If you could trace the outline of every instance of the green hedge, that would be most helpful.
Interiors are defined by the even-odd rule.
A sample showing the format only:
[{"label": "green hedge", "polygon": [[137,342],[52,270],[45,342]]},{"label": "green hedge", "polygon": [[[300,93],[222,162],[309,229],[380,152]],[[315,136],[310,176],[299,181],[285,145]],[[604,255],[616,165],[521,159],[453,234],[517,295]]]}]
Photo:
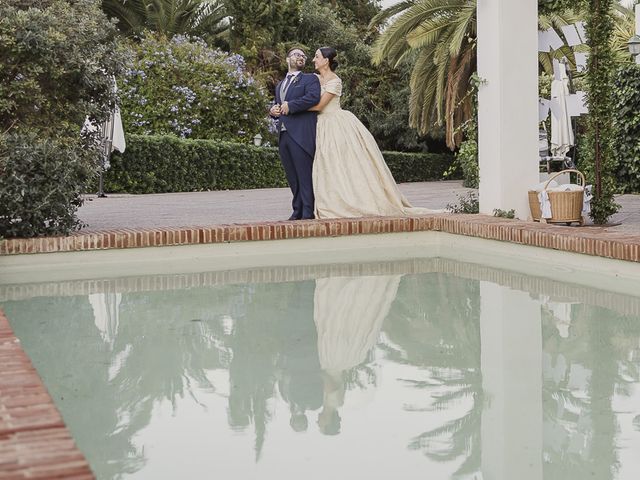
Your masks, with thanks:
[{"label": "green hedge", "polygon": [[617,187],[619,192],[626,193],[640,193],[640,94],[640,65],[630,64],[618,69],[615,76],[614,91],[615,102],[614,109],[615,138],[614,145],[618,162],[617,173]]},{"label": "green hedge", "polygon": [[[186,140],[171,136],[146,136],[128,135],[125,154],[114,153],[111,162],[111,168],[105,173],[105,192],[154,193],[286,187],[287,182],[275,147],[257,147],[249,145],[208,140]],[[442,179],[444,173],[454,160],[451,154],[435,154],[384,152],[385,158],[397,182],[410,182]]]}]

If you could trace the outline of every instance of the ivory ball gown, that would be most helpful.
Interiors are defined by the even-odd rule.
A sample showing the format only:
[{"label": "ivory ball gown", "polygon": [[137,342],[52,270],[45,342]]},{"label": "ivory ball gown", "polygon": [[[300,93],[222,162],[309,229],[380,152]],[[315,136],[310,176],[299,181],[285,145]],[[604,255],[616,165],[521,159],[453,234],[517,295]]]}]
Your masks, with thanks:
[{"label": "ivory ball gown", "polygon": [[338,77],[321,85],[322,93],[329,92],[335,95],[318,116],[316,144],[316,151],[313,168],[313,184],[315,199],[315,218],[334,218],[376,216],[396,216],[419,215],[442,212],[425,208],[413,207],[401,193],[372,135],[354,114],[341,108],[340,99],[342,92],[342,81]]}]

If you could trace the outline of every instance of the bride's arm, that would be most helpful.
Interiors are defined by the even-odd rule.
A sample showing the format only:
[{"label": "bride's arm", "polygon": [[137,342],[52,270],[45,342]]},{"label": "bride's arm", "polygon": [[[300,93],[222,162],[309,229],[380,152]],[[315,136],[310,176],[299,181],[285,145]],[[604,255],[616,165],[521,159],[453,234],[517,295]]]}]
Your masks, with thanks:
[{"label": "bride's arm", "polygon": [[326,106],[333,98],[335,95],[334,93],[326,92],[320,97],[320,102],[316,105],[310,108],[309,111],[314,111],[319,112],[323,110]]}]

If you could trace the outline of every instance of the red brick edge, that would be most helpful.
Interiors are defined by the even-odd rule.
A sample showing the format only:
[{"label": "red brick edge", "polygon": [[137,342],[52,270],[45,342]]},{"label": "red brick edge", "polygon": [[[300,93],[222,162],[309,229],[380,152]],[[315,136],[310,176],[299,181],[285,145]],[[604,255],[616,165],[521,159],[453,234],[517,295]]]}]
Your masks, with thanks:
[{"label": "red brick edge", "polygon": [[440,214],[414,217],[380,217],[349,219],[310,220],[306,221],[221,225],[202,227],[159,228],[142,230],[124,229],[90,232],[79,232],[66,237],[51,237],[28,239],[8,239],[0,241],[0,255],[81,251],[145,247],[188,245],[248,241],[319,237],[330,237],[351,235],[427,231],[436,231],[534,246],[635,262],[640,262],[640,236],[610,232],[604,227],[568,227],[505,219],[481,215],[452,215]]},{"label": "red brick edge", "polygon": [[75,479],[94,479],[93,475],[85,458],[77,448],[59,413],[38,374],[13,333],[4,314],[0,312],[0,479],[50,479],[54,478]]}]

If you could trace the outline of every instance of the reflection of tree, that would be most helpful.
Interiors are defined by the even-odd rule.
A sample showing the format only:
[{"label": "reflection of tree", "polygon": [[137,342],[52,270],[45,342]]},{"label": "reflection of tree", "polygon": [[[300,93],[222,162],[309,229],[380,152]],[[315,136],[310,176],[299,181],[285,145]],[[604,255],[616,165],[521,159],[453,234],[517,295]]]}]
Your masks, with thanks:
[{"label": "reflection of tree", "polygon": [[404,380],[408,385],[425,390],[433,402],[427,405],[410,405],[407,409],[419,411],[442,411],[459,402],[469,402],[470,406],[465,414],[434,429],[424,432],[410,441],[410,448],[423,451],[427,456],[440,461],[450,461],[464,456],[464,461],[456,473],[460,475],[477,471],[480,466],[480,425],[482,409],[482,383],[480,365],[479,281],[467,280],[444,274],[405,276],[384,331],[391,342],[383,347],[390,359],[425,368],[430,376],[428,381]]},{"label": "reflection of tree", "polygon": [[271,285],[254,285],[249,287],[251,291],[251,296],[246,306],[245,314],[235,318],[233,331],[228,343],[232,351],[232,360],[229,366],[230,389],[228,413],[228,422],[233,429],[243,430],[253,423],[255,432],[255,454],[258,461],[265,440],[266,426],[272,415],[269,409],[268,401],[273,396],[276,379],[276,367],[278,348],[277,340],[274,334],[278,322],[277,313],[284,298],[277,295],[284,292],[275,292]]},{"label": "reflection of tree", "polygon": [[[148,425],[155,405],[165,400],[175,405],[176,399],[188,395],[197,400],[197,390],[215,391],[206,374],[207,370],[225,366],[229,355],[224,345],[225,330],[222,320],[242,308],[244,291],[239,287],[231,287],[123,294],[118,311],[119,319],[117,332],[112,342],[105,343],[94,321],[94,312],[86,297],[37,298],[5,306],[26,349],[43,378],[79,446],[100,478],[113,478],[139,470],[145,464],[144,447],[138,449],[132,442],[133,436]],[[41,321],[43,311],[47,312],[46,321]]]},{"label": "reflection of tree", "polygon": [[593,478],[605,480],[615,478],[618,466],[616,437],[618,426],[617,413],[613,408],[613,400],[615,395],[627,395],[629,382],[637,382],[638,378],[633,375],[637,368],[633,355],[640,336],[640,325],[603,308],[581,305],[572,307],[570,334],[567,338],[561,338],[556,330],[553,316],[543,309],[543,348],[551,363],[546,369],[543,391],[545,431],[545,479],[564,479],[570,476],[577,478]]},{"label": "reflection of tree", "polygon": [[[3,305],[14,330],[39,373],[78,445],[87,458],[94,471],[100,472],[102,478],[115,478],[119,475],[136,472],[144,462],[143,454],[132,443],[130,437],[119,429],[119,399],[109,386],[109,370],[111,351],[103,341],[94,324],[93,311],[86,297],[74,297],[37,298],[19,302],[10,302]],[[99,415],[94,408],[87,408],[88,403],[99,408]]]}]

